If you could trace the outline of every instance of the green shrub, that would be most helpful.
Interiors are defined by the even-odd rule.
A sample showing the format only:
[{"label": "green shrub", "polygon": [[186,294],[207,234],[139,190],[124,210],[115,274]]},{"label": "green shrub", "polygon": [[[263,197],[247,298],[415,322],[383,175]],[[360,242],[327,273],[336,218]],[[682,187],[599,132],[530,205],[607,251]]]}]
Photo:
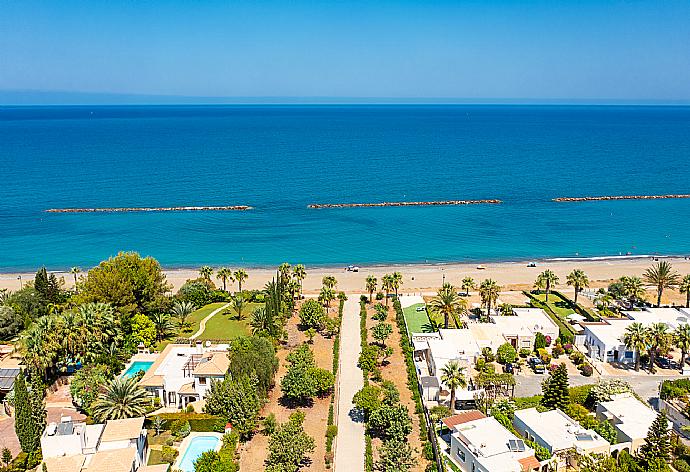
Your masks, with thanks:
[{"label": "green shrub", "polygon": [[530,353],[534,352],[530,349],[528,348],[522,348],[521,350],[520,348],[519,354],[521,358],[526,358],[532,354]]},{"label": "green shrub", "polygon": [[690,464],[684,459],[680,458],[673,460],[672,464],[674,468],[677,472],[690,472]]},{"label": "green shrub", "polygon": [[585,356],[581,353],[578,351],[573,351],[569,357],[572,362],[577,365],[582,364],[585,360]]},{"label": "green shrub", "polygon": [[494,362],[496,358],[490,347],[486,347],[482,348],[482,355],[485,361],[488,363]]},{"label": "green shrub", "polygon": [[589,377],[594,374],[593,373],[593,369],[591,365],[586,363],[584,363],[580,365],[579,364],[578,368],[583,376],[588,377]]},{"label": "green shrub", "polygon": [[557,358],[561,356],[565,352],[563,347],[559,344],[558,344],[552,348],[552,356],[555,358]]},{"label": "green shrub", "polygon": [[499,363],[503,364],[515,362],[517,358],[517,354],[515,348],[509,343],[503,343],[497,350],[496,357]]},{"label": "green shrub", "polygon": [[589,403],[590,392],[595,385],[593,384],[588,384],[569,388],[570,399],[572,403],[585,406]]},{"label": "green shrub", "polygon": [[166,445],[164,445],[161,450],[161,461],[171,464],[176,461],[175,460],[180,452],[176,449]]},{"label": "green shrub", "polygon": [[530,397],[518,397],[513,399],[513,403],[515,404],[515,409],[518,410],[536,407],[541,405],[542,395],[537,395]]}]

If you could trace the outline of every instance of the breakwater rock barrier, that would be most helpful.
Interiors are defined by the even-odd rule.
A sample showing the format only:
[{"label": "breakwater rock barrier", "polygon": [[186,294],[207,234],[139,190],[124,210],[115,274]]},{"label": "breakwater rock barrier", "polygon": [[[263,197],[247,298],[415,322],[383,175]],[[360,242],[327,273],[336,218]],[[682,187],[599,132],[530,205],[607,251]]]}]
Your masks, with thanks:
[{"label": "breakwater rock barrier", "polygon": [[54,213],[93,213],[136,212],[156,212],[203,211],[243,211],[252,209],[252,206],[239,205],[234,206],[192,206],[170,207],[132,207],[110,208],[72,208],[50,209],[45,210],[45,212]]},{"label": "breakwater rock barrier", "polygon": [[552,199],[555,202],[571,202],[594,201],[621,200],[642,200],[665,199],[685,199],[690,198],[690,194],[671,194],[667,195],[634,195],[612,196],[601,196],[579,197],[561,197]]},{"label": "breakwater rock barrier", "polygon": [[316,209],[343,208],[380,207],[393,207],[416,206],[440,206],[463,205],[492,204],[499,204],[503,201],[495,199],[486,199],[484,200],[456,200],[434,201],[421,201],[399,202],[362,203],[321,204],[309,204],[307,208]]}]

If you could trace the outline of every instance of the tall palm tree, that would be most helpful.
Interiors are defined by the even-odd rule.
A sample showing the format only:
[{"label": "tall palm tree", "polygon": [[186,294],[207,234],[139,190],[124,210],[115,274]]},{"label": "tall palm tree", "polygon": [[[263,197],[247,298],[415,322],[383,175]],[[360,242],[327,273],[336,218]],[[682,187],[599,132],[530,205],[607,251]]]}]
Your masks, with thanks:
[{"label": "tall palm tree", "polygon": [[322,285],[327,288],[334,289],[337,285],[337,281],[335,277],[333,276],[324,276],[322,280]]},{"label": "tall palm tree", "polygon": [[487,310],[487,317],[490,316],[490,311],[493,304],[497,301],[501,287],[492,279],[486,279],[480,284],[479,291],[481,297],[482,303],[486,306]]},{"label": "tall palm tree", "polygon": [[673,270],[672,265],[666,261],[661,261],[656,264],[645,271],[643,275],[644,280],[648,283],[656,286],[657,292],[657,306],[661,306],[661,300],[664,288],[672,289],[678,284],[679,278],[679,274]]},{"label": "tall palm tree", "polygon": [[567,276],[566,281],[568,285],[573,286],[575,290],[574,303],[577,304],[578,295],[581,290],[586,287],[589,287],[589,280],[587,276],[583,271],[579,269],[575,269]]},{"label": "tall palm tree", "polygon": [[146,407],[150,404],[150,400],[146,391],[138,386],[136,377],[132,377],[126,378],[116,377],[106,387],[105,391],[98,396],[93,405],[93,415],[100,421],[122,419],[143,416],[146,411]]},{"label": "tall palm tree", "polygon": [[623,290],[625,295],[630,301],[634,306],[645,300],[647,295],[644,287],[643,282],[639,277],[635,276],[625,277],[625,276],[620,279],[623,286]]},{"label": "tall palm tree", "polygon": [[627,347],[635,351],[635,371],[639,371],[640,367],[640,355],[647,349],[648,341],[648,333],[642,323],[634,322],[627,327],[623,336],[623,341]]},{"label": "tall palm tree", "polygon": [[687,353],[690,351],[690,324],[685,323],[678,326],[674,333],[674,342],[675,346],[681,350],[681,371],[683,370]]},{"label": "tall palm tree", "polygon": [[298,281],[299,285],[299,291],[300,299],[302,294],[303,288],[303,282],[307,275],[305,267],[303,264],[298,264],[293,267],[293,278]]},{"label": "tall palm tree", "polygon": [[559,282],[558,276],[552,271],[548,269],[538,275],[534,285],[538,288],[544,290],[546,295],[544,300],[548,303],[548,299],[551,288]]},{"label": "tall palm tree", "polygon": [[463,278],[461,287],[465,290],[465,295],[469,297],[469,291],[477,287],[473,278],[468,276],[468,277]]},{"label": "tall palm tree", "polygon": [[390,292],[395,288],[393,286],[394,284],[392,275],[388,274],[387,274],[383,276],[382,281],[382,288],[386,293],[386,306],[388,306],[388,300]]},{"label": "tall palm tree", "polygon": [[199,273],[201,277],[210,281],[213,274],[213,268],[209,266],[203,266],[199,269]]},{"label": "tall palm tree", "polygon": [[455,287],[449,283],[445,283],[442,288],[438,290],[437,295],[430,300],[428,304],[429,308],[433,311],[443,314],[444,318],[444,328],[448,330],[449,324],[449,318],[454,315],[459,313],[466,308],[466,301],[459,296]]},{"label": "tall palm tree", "polygon": [[242,289],[242,283],[248,279],[248,275],[246,271],[244,269],[240,268],[235,271],[233,275],[234,279],[238,284],[238,289],[241,293]]},{"label": "tall palm tree", "polygon": [[662,322],[657,322],[648,327],[648,339],[650,346],[649,355],[650,369],[650,373],[654,373],[656,370],[655,363],[655,359],[659,351],[663,351],[668,348],[672,337],[668,331],[668,326]]},{"label": "tall palm tree", "polygon": [[81,274],[81,270],[79,267],[75,266],[70,268],[70,273],[73,275],[74,279],[74,288],[76,293],[78,293],[77,281],[77,277],[80,272]]},{"label": "tall palm tree", "polygon": [[252,329],[252,335],[257,336],[276,338],[280,335],[280,329],[279,320],[273,316],[270,310],[266,310],[265,306],[259,306],[252,313],[250,321],[250,325]]},{"label": "tall palm tree", "polygon": [[169,314],[162,312],[155,312],[149,316],[153,323],[155,327],[157,341],[160,342],[171,332],[173,328],[173,324],[171,322]]},{"label": "tall palm tree", "polygon": [[690,308],[690,275],[685,275],[681,281],[679,285],[679,289],[681,294],[684,293],[686,294],[686,307]]},{"label": "tall palm tree", "polygon": [[464,369],[457,360],[450,360],[441,370],[442,374],[441,381],[450,391],[450,406],[452,414],[455,410],[456,388],[464,388],[468,385],[464,375]]},{"label": "tall palm tree", "polygon": [[398,297],[398,291],[401,286],[403,283],[403,277],[401,273],[396,271],[391,274],[392,280],[392,286],[395,292],[396,300]]},{"label": "tall palm tree", "polygon": [[289,263],[285,262],[281,264],[280,264],[278,268],[278,271],[284,282],[288,280],[290,278],[291,274],[291,266]]},{"label": "tall palm tree", "polygon": [[226,267],[222,267],[217,270],[216,275],[222,282],[223,284],[223,291],[226,291],[226,286],[227,280],[233,280],[233,275],[232,270]]},{"label": "tall palm tree", "polygon": [[242,311],[245,305],[245,301],[244,297],[242,293],[239,293],[232,297],[231,301],[233,309],[237,312],[238,320],[243,320],[243,316]]},{"label": "tall palm tree", "polygon": [[377,284],[378,282],[376,277],[372,275],[368,275],[366,279],[366,283],[365,287],[367,291],[369,294],[369,302],[373,304],[373,294],[377,289]]},{"label": "tall palm tree", "polygon": [[318,298],[320,302],[324,303],[329,310],[331,301],[336,298],[335,289],[325,286],[321,290]]},{"label": "tall palm tree", "polygon": [[183,330],[187,328],[189,323],[186,318],[194,311],[195,311],[195,307],[193,303],[188,301],[176,301],[172,308],[172,314],[177,318],[178,322],[178,326]]}]

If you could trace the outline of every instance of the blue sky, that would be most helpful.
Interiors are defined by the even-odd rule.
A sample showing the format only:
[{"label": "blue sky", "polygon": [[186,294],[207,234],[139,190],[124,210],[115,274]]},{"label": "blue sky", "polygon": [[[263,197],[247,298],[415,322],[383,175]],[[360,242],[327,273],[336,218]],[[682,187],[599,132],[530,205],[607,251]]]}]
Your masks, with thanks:
[{"label": "blue sky", "polygon": [[118,94],[146,101],[146,96],[215,97],[234,97],[251,101],[253,97],[329,97],[370,100],[383,97],[393,100],[558,100],[690,101],[690,1],[454,1],[377,1],[355,2],[259,1],[43,1],[2,1],[0,21],[0,102],[38,100],[36,92],[46,93],[43,99],[70,102],[71,93],[117,101]]}]

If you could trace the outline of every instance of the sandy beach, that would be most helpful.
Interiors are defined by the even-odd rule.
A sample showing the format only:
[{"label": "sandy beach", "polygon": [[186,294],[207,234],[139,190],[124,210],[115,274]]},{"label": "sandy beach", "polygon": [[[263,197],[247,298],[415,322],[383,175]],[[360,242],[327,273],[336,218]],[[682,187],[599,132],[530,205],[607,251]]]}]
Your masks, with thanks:
[{"label": "sandy beach", "polygon": [[[488,278],[494,279],[507,290],[519,290],[531,288],[537,274],[546,269],[554,271],[561,279],[560,287],[564,288],[566,275],[575,268],[583,269],[589,277],[592,287],[606,286],[610,281],[625,275],[640,275],[655,262],[651,256],[640,258],[620,258],[540,261],[535,267],[527,267],[527,262],[441,264],[437,265],[424,264],[360,267],[358,272],[347,272],[344,267],[316,268],[307,267],[307,276],[304,282],[305,293],[317,292],[321,286],[321,280],[324,275],[334,275],[338,282],[337,288],[348,293],[361,293],[364,289],[365,280],[368,275],[375,275],[380,280],[383,275],[395,271],[401,272],[403,276],[402,293],[428,292],[435,290],[445,281],[460,286],[463,278],[469,276],[478,281]],[[266,282],[276,275],[274,269],[247,269],[249,277],[243,286],[249,289],[262,288]],[[198,271],[190,269],[165,269],[166,276],[176,291],[186,280],[198,277]],[[22,283],[33,280],[34,273],[0,273],[0,287],[16,291],[19,287],[19,276],[22,276]],[[690,261],[681,257],[663,258],[672,263],[675,270],[682,274],[690,274]],[[73,277],[70,273],[56,272],[57,276],[64,278],[65,287],[73,286]]]}]

